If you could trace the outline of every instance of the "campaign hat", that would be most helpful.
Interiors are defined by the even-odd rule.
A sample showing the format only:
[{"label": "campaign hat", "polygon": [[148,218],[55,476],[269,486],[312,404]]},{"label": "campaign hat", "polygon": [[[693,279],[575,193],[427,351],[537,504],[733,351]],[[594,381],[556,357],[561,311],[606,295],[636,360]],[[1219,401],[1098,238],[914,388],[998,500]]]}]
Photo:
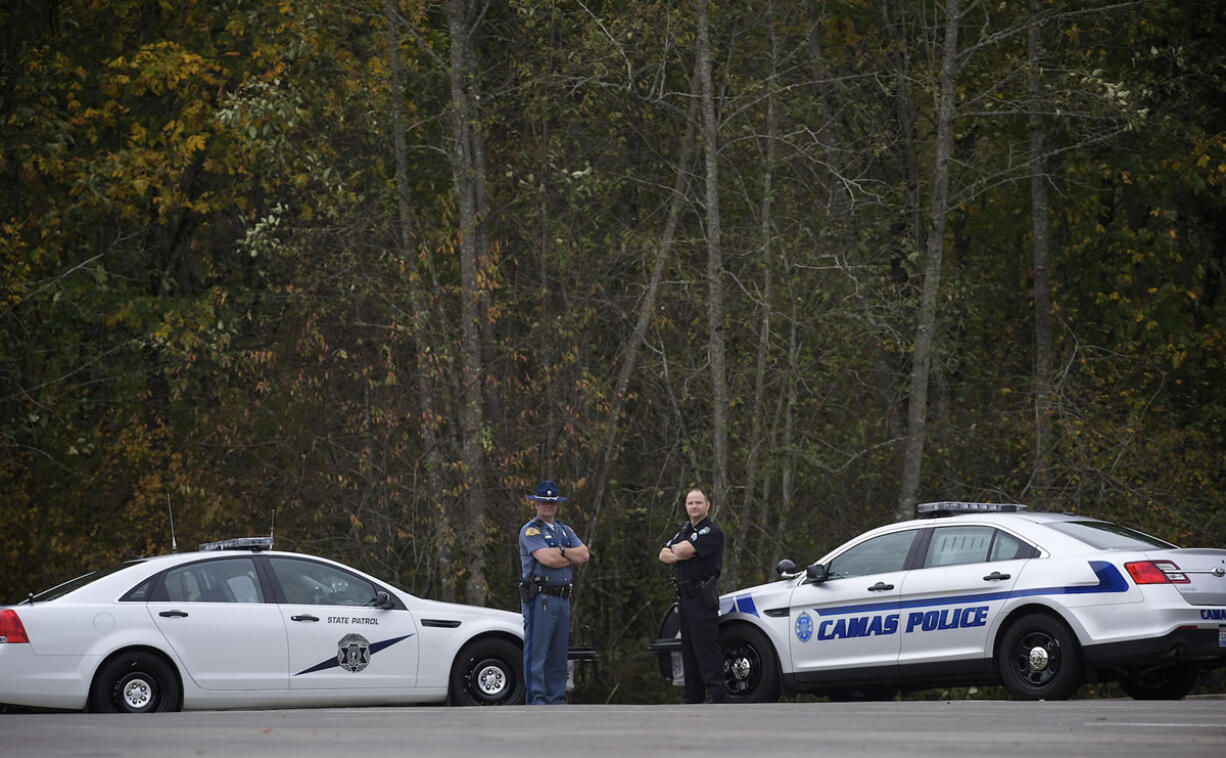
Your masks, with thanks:
[{"label": "campaign hat", "polygon": [[535,501],[550,502],[564,502],[568,499],[560,495],[558,487],[554,482],[547,480],[543,480],[536,486],[535,493],[527,496],[527,498]]}]

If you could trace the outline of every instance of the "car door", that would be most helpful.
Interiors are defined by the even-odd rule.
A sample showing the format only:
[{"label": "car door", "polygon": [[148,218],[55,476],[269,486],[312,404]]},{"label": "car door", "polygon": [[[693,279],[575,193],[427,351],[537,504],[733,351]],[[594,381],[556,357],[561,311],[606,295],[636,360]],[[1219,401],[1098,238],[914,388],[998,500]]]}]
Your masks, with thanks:
[{"label": "car door", "polygon": [[1025,563],[1038,552],[1035,548],[1017,537],[990,525],[948,525],[934,528],[924,550],[922,563],[905,577],[901,590],[900,638],[901,642],[900,665],[965,660],[973,665],[989,655],[987,636],[996,615],[1003,607]]},{"label": "car door", "polygon": [[377,592],[388,591],[362,576],[333,564],[301,557],[265,556],[280,593],[280,609],[289,639],[289,673],[290,689],[364,690],[394,688],[407,690],[415,686],[418,669],[419,638],[414,615],[389,591],[390,608],[378,608]]},{"label": "car door", "polygon": [[899,651],[898,616],[900,592],[908,556],[920,530],[912,529],[876,536],[855,544],[827,562],[827,580],[799,584],[791,596],[791,654],[796,673],[801,680],[821,681],[821,673],[850,668],[874,668],[884,675],[895,666]]},{"label": "car door", "polygon": [[208,559],[177,566],[156,577],[148,588],[147,608],[153,621],[186,669],[186,674],[203,690],[284,690],[288,688],[286,635],[284,622],[277,606],[266,599],[252,557],[240,556]]}]

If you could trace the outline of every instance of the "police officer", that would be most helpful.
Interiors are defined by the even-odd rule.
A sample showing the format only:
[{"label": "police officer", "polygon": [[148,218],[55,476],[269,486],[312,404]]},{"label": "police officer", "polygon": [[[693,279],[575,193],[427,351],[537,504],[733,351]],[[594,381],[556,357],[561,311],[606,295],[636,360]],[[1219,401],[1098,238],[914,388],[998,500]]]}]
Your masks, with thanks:
[{"label": "police officer", "polygon": [[559,495],[557,484],[543,480],[527,498],[535,503],[537,515],[519,530],[519,547],[521,562],[520,596],[524,625],[524,674],[526,682],[526,701],[528,705],[565,704],[571,599],[573,592],[573,565],[586,562],[590,556],[588,549],[571,529],[556,519],[558,504],[568,499]]},{"label": "police officer", "polygon": [[716,703],[724,701],[726,693],[723,677],[722,654],[718,633],[718,591],[716,586],[722,567],[724,537],[721,531],[709,518],[710,503],[703,490],[693,489],[687,493],[685,505],[689,519],[660,552],[659,561],[674,566],[681,635],[682,658],[685,683],[683,703]]}]

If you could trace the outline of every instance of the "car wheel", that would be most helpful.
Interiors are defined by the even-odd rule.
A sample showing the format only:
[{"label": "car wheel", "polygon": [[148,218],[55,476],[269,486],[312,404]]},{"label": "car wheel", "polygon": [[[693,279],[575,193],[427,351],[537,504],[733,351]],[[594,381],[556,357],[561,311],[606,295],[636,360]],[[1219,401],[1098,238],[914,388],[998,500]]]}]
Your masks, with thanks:
[{"label": "car wheel", "polygon": [[1023,616],[1012,623],[1002,638],[997,653],[997,664],[1003,684],[1015,697],[1028,700],[1063,700],[1071,696],[1082,684],[1080,649],[1071,630],[1059,619],[1047,614],[1036,613]]},{"label": "car wheel", "polygon": [[179,709],[180,690],[178,681],[171,667],[159,657],[148,653],[131,652],[121,654],[104,665],[97,675],[91,688],[90,707],[94,712],[117,713],[141,713],[175,711]]},{"label": "car wheel", "polygon": [[1170,666],[1134,677],[1125,677],[1120,679],[1120,684],[1125,693],[1135,700],[1179,700],[1185,697],[1195,685],[1198,674],[1197,669],[1189,666]]},{"label": "car wheel", "polygon": [[461,650],[452,669],[450,685],[451,700],[455,704],[464,706],[523,704],[525,699],[524,679],[522,669],[522,650],[516,645],[503,639],[487,639],[478,641]]},{"label": "car wheel", "polygon": [[752,703],[777,701],[780,691],[777,658],[772,645],[763,633],[751,626],[741,623],[723,627],[720,631],[720,641],[723,652],[724,679],[730,701]]}]

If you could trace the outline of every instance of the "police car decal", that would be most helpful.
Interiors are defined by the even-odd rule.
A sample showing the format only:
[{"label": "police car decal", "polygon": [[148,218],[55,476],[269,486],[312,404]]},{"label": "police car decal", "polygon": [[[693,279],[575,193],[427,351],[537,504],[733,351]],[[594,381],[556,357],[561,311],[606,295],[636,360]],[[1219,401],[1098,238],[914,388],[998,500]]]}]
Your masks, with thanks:
[{"label": "police car decal", "polygon": [[795,632],[798,639],[802,642],[807,642],[812,637],[813,631],[813,626],[812,617],[806,612],[801,612],[797,618],[795,626]]},{"label": "police car decal", "polygon": [[374,654],[414,635],[406,635],[374,643],[369,642],[360,634],[347,634],[339,640],[337,653],[322,662],[297,673],[293,676],[298,676],[337,667],[356,673],[366,668]]},{"label": "police car decal", "polygon": [[723,615],[735,612],[739,612],[758,617],[759,615],[752,595],[748,594],[744,594],[733,598],[725,598],[721,599],[721,606],[719,611],[719,615]]}]

